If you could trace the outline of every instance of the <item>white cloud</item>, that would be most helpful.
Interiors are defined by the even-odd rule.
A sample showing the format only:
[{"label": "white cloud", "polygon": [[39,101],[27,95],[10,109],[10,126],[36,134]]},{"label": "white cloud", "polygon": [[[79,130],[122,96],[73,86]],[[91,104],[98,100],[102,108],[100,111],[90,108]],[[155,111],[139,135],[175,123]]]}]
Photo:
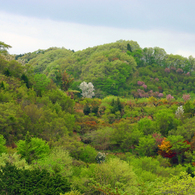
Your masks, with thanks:
[{"label": "white cloud", "polygon": [[0,12],[0,24],[1,28],[0,35],[2,41],[12,46],[12,48],[8,51],[13,54],[17,54],[31,52],[40,49],[46,49],[50,47],[64,47],[68,49],[80,50],[102,44],[107,43],[114,42],[120,39],[137,41],[141,47],[152,47],[157,46],[165,49],[168,53],[179,54],[185,56],[193,55],[195,58],[195,35],[169,31],[165,30],[164,31],[155,29],[151,30],[127,29],[123,29],[99,26],[92,26],[79,24],[75,23],[61,22],[48,19],[42,19],[9,14],[4,12]]}]

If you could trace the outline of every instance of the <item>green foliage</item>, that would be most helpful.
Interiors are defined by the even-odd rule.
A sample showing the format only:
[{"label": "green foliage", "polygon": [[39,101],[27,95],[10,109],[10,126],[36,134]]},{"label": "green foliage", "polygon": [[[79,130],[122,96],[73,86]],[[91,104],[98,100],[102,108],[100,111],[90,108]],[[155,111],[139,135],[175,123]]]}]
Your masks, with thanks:
[{"label": "green foliage", "polygon": [[22,135],[24,132],[24,128],[25,120],[26,116],[25,115],[22,111],[20,106],[10,102],[6,103],[0,103],[0,132],[4,137],[6,140],[7,144],[11,144],[15,141],[16,141],[23,136]]},{"label": "green foliage", "polygon": [[63,149],[64,150],[69,152],[71,157],[73,157],[75,159],[79,159],[80,151],[82,147],[83,149],[84,145],[82,142],[78,141],[78,137],[62,136],[64,137],[62,137],[57,141],[51,143],[52,146],[55,147],[59,147]]},{"label": "green foliage", "polygon": [[0,166],[6,166],[6,163],[8,163],[14,166],[19,169],[32,169],[30,165],[29,166],[25,159],[21,159],[21,155],[17,154],[18,153],[10,154],[2,153],[2,155],[0,157]]},{"label": "green foliage", "polygon": [[23,73],[21,77],[21,81],[22,79],[26,85],[27,89],[28,88],[30,87],[29,82],[29,80],[27,76]]},{"label": "green foliage", "polygon": [[171,150],[175,152],[177,156],[178,162],[180,164],[181,164],[183,159],[182,158],[183,153],[188,149],[190,148],[190,145],[185,142],[183,141],[185,141],[183,137],[184,136],[178,135],[171,135],[167,137],[167,141],[169,141],[171,145],[172,145]]},{"label": "green foliage", "polygon": [[111,105],[113,108],[111,110],[112,113],[114,113],[118,111],[120,111],[121,112],[123,108],[123,105],[121,103],[119,98],[118,97],[116,101],[113,99],[111,103]]},{"label": "green foliage", "polygon": [[43,158],[49,154],[50,148],[49,150],[49,145],[43,140],[39,138],[31,138],[31,135],[30,137],[29,132],[27,132],[25,139],[26,140],[20,140],[17,145],[17,150],[18,154],[21,154],[21,157],[27,159],[25,160],[29,163],[32,163],[32,161]]},{"label": "green foliage", "polygon": [[10,73],[9,69],[5,69],[4,71],[4,75],[8,77],[11,76],[11,71]]},{"label": "green foliage", "polygon": [[56,146],[48,155],[43,158],[36,161],[33,166],[41,169],[45,169],[51,173],[51,174],[56,175],[54,174],[59,174],[67,178],[68,176],[69,178],[72,174],[72,159],[67,151],[61,148],[57,148]]},{"label": "green foliage", "polygon": [[152,135],[148,135],[144,137],[141,137],[139,140],[139,144],[140,145],[136,146],[136,151],[140,154],[138,155],[145,156],[151,156],[155,155],[156,147],[156,142],[154,138],[153,139]]},{"label": "green foliage", "polygon": [[145,157],[147,156],[137,158],[132,156],[127,159],[128,160],[130,165],[134,167],[133,168],[134,171],[139,177],[140,182],[155,182],[155,181],[159,176],[161,180],[162,179],[165,178],[169,178],[173,175],[179,175],[181,171],[185,171],[186,168],[185,168],[180,165],[174,167],[170,167],[170,163],[166,162],[162,162],[162,159],[159,160],[159,158],[155,159],[151,157]]},{"label": "green foliage", "polygon": [[91,111],[89,104],[88,103],[84,106],[83,111],[83,112],[86,116],[87,114],[88,116]]},{"label": "green foliage", "polygon": [[89,132],[86,136],[88,136],[88,137],[91,142],[90,144],[96,149],[101,150],[105,150],[112,149],[112,145],[115,143],[112,139],[113,133],[114,132],[113,128],[109,127],[104,127],[106,128],[97,129],[99,130]]},{"label": "green foliage", "polygon": [[79,156],[79,160],[80,159],[85,162],[88,163],[92,163],[96,161],[97,152],[94,148],[89,145],[86,146],[82,148],[80,148]]},{"label": "green foliage", "polygon": [[[96,90],[101,92],[98,97],[110,94],[122,96],[128,96],[134,92],[136,93],[139,88],[136,81],[141,80],[148,86],[145,92],[146,97],[149,95],[157,97],[159,92],[166,94],[178,95],[182,92],[188,93],[194,90],[193,83],[195,79],[192,71],[194,67],[195,61],[193,57],[186,58],[178,55],[167,54],[164,49],[158,47],[150,48],[141,48],[135,41],[126,41],[122,40],[114,43],[106,44],[76,52],[73,52],[63,48],[50,48],[47,50],[40,50],[20,56],[17,56],[18,61],[31,64],[35,73],[45,74],[56,83],[59,85],[62,84],[61,80],[62,76],[60,73],[66,71],[67,74],[72,75],[75,79],[73,89],[78,90],[79,83],[83,80],[92,82]],[[184,73],[180,74],[176,71],[178,68],[183,69]],[[165,67],[169,67],[169,72],[165,72]],[[67,79],[65,79],[64,85],[66,83]],[[149,90],[153,90],[152,94]]]},{"label": "green foliage", "polygon": [[51,195],[57,195],[65,192],[70,191],[70,185],[67,180],[67,179],[57,174],[52,176],[45,170],[33,169],[35,170],[22,169],[18,169],[14,166],[9,164],[10,163],[6,163],[6,165],[0,168],[1,169],[0,174],[0,194],[14,195],[19,194],[38,194],[42,195],[46,194]]},{"label": "green foliage", "polygon": [[[192,56],[187,58],[176,55],[168,54],[161,48],[140,48],[136,42],[121,40],[113,43],[86,49],[82,51],[74,52],[61,48],[52,48],[22,55],[15,56],[16,61],[9,55],[0,55],[0,135],[0,165],[7,167],[6,162],[10,163],[23,171],[23,168],[31,170],[38,167],[42,171],[47,170],[48,178],[58,175],[65,176],[69,181],[73,181],[72,192],[78,189],[83,194],[157,194],[158,188],[160,194],[170,192],[163,189],[163,185],[170,181],[172,175],[179,175],[180,171],[185,171],[193,177],[195,161],[194,154],[195,150],[194,125],[194,94],[190,93],[191,100],[184,103],[181,98],[183,94],[187,94],[195,89],[193,85],[195,78],[193,70],[195,66],[195,60]],[[78,87],[83,80],[93,82],[97,95],[104,100],[87,98],[81,101],[79,96],[73,97],[74,93],[78,92]],[[171,154],[156,156],[161,153],[160,146],[158,151],[158,145],[162,145],[162,135],[169,145]],[[97,164],[97,154],[101,151],[110,153],[103,163]],[[177,108],[183,105],[185,111],[183,116],[175,115]],[[175,98],[172,102],[162,98],[162,92],[164,97],[169,94]],[[68,75],[72,75],[75,79],[71,88],[77,91],[62,91],[69,89],[72,79]],[[8,147],[7,151],[14,154],[5,154],[5,140]],[[32,136],[27,135],[23,142],[27,129]],[[116,160],[116,156],[127,161]],[[18,142],[18,149],[12,149],[16,147],[15,142]],[[144,88],[138,81],[145,84]],[[84,115],[82,111],[84,105],[89,105],[84,107]],[[19,194],[26,194],[22,190]],[[104,97],[109,94],[116,95]],[[58,90],[59,85],[63,90]],[[12,153],[18,150],[18,154]],[[65,190],[60,192],[64,194]]]},{"label": "green foliage", "polygon": [[[121,190],[126,193],[129,194],[136,194],[137,190],[137,178],[131,167],[127,162],[119,160],[118,158],[115,158],[111,159],[107,162],[100,164],[93,164],[89,165],[89,168],[82,168],[80,175],[78,178],[74,178],[73,184],[73,187],[78,189],[82,192],[90,195],[91,194],[96,194],[98,190],[93,187],[98,187],[99,184],[103,187],[108,185],[109,183],[111,189],[115,189],[116,186],[119,190]],[[80,179],[83,178],[82,180]]]},{"label": "green foliage", "polygon": [[138,129],[146,135],[151,134],[155,132],[155,124],[152,120],[147,118],[147,117],[144,118],[138,121]]},{"label": "green foliage", "polygon": [[43,92],[47,89],[46,88],[50,82],[50,81],[45,74],[36,74],[34,77],[34,84],[33,86],[35,90],[36,91],[38,96],[42,96]]},{"label": "green foliage", "polygon": [[5,151],[7,150],[5,145],[6,141],[3,136],[4,135],[0,135],[0,155],[3,153],[7,152]]},{"label": "green foliage", "polygon": [[[66,193],[63,195],[82,195],[79,191],[71,191]],[[62,195],[64,194],[60,194],[61,195]]]},{"label": "green foliage", "polygon": [[0,41],[0,54],[7,54],[7,52],[8,54],[7,49],[11,48],[11,46],[7,44],[3,43],[5,42]]},{"label": "green foliage", "polygon": [[49,100],[53,103],[51,104],[55,104],[58,103],[61,107],[62,110],[68,112],[72,114],[74,110],[74,106],[75,104],[74,100],[70,98],[67,94],[60,90],[56,89],[57,90],[54,89],[50,90],[45,93],[44,93],[43,97],[45,98],[49,98]]},{"label": "green foliage", "polygon": [[130,124],[124,121],[125,122],[120,122],[119,124],[115,124],[113,133],[112,138],[112,140],[117,148],[120,147],[122,150],[127,151],[130,149],[134,150],[132,149],[134,148],[133,146],[138,144],[140,137],[143,137],[143,133],[142,132],[138,130],[137,126]]},{"label": "green foliage", "polygon": [[169,131],[173,129],[176,129],[179,123],[178,119],[176,119],[174,114],[172,112],[165,109],[160,110],[158,113],[155,114],[156,124],[157,122],[157,127],[162,135],[165,136],[167,136]]},{"label": "green foliage", "polygon": [[195,178],[193,178],[185,172],[181,172],[180,175],[171,177],[169,180],[164,182],[159,185],[157,190],[156,193],[157,194],[175,194],[180,195],[178,194],[187,195],[193,195],[195,190],[195,184],[194,186],[195,180]]},{"label": "green foliage", "polygon": [[195,133],[195,117],[189,119],[187,119],[184,124],[183,123],[180,127],[179,125],[176,130],[173,130],[169,132],[169,135],[179,135],[183,136],[185,140],[191,141],[191,140],[193,137]]}]

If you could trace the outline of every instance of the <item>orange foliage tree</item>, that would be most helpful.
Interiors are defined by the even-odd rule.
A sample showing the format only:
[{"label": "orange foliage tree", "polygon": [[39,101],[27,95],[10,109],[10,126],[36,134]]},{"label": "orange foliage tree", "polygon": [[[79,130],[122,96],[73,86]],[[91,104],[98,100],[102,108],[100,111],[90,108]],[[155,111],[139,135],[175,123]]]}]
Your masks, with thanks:
[{"label": "orange foliage tree", "polygon": [[161,145],[158,145],[159,151],[158,152],[161,156],[171,158],[176,155],[176,154],[172,152],[171,147],[172,149],[172,146],[170,142],[171,141],[167,141],[166,138],[164,138],[161,143]]}]

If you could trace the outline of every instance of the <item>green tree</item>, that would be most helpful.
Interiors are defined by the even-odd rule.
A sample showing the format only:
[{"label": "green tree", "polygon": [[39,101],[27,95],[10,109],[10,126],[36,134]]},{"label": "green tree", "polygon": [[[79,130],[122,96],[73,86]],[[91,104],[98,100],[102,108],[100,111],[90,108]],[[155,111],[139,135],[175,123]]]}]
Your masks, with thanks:
[{"label": "green tree", "polygon": [[49,146],[46,142],[39,138],[31,138],[31,135],[30,137],[29,132],[27,132],[25,139],[26,140],[20,140],[17,145],[17,150],[18,154],[21,154],[21,157],[27,159],[25,160],[29,163],[32,163],[33,160],[35,160],[43,158],[48,155],[50,151]]},{"label": "green tree", "polygon": [[24,132],[24,128],[25,124],[26,116],[21,109],[21,107],[20,106],[10,102],[6,103],[0,103],[0,132],[4,137],[6,140],[6,144],[9,145],[16,141],[20,138],[22,138],[22,136]]},{"label": "green tree", "polygon": [[183,155],[186,150],[190,148],[190,144],[187,144],[184,139],[183,136],[179,135],[171,135],[173,136],[168,136],[166,140],[169,141],[172,146],[171,149],[171,151],[175,152],[177,156],[178,162],[180,164],[181,164],[183,159],[182,158]]},{"label": "green tree", "polygon": [[159,110],[154,116],[154,117],[156,120],[157,127],[161,134],[166,137],[167,136],[169,131],[173,129],[176,129],[179,124],[179,120],[175,118],[174,112],[173,114],[171,110],[163,109],[161,110]]},{"label": "green tree", "polygon": [[169,133],[169,135],[180,135],[184,137],[184,139],[189,141],[190,142],[193,137],[195,133],[195,117],[192,117],[194,118],[186,119],[184,124],[180,126],[177,127],[177,129],[173,130],[172,129]]},{"label": "green tree", "polygon": [[142,156],[150,156],[155,155],[156,145],[156,143],[155,139],[151,136],[153,135],[148,135],[144,137],[141,137],[139,140],[139,144],[140,145],[136,146],[136,151]]},{"label": "green tree", "polygon": [[80,153],[79,155],[79,159],[80,159],[85,162],[88,163],[94,163],[96,160],[97,152],[94,148],[89,145],[88,145],[84,147],[81,147],[80,150],[79,154]]},{"label": "green tree", "polygon": [[7,49],[11,48],[11,46],[4,43],[5,42],[0,41],[0,55],[2,53],[3,54],[7,54],[7,52],[8,54]]},{"label": "green tree", "polygon": [[10,72],[11,76],[18,77],[16,78],[21,78],[22,75],[24,70],[24,66],[20,63],[15,60],[11,60],[9,63],[9,65],[8,69]]},{"label": "green tree", "polygon": [[42,96],[43,92],[47,90],[46,89],[50,82],[50,79],[48,78],[47,77],[45,74],[36,74],[34,77],[34,84],[33,86],[35,90],[36,91],[38,96]]},{"label": "green tree", "polygon": [[155,127],[154,123],[150,118],[149,120],[146,116],[145,118],[139,120],[138,123],[138,129],[146,135],[154,133],[155,129]]}]

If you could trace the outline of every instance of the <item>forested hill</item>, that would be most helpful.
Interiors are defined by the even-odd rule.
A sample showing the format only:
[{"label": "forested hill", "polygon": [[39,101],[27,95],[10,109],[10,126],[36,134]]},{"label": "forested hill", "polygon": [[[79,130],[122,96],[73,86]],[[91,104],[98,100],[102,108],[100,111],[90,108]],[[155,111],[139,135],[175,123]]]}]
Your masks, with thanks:
[{"label": "forested hill", "polygon": [[114,43],[106,44],[87,49],[80,51],[74,52],[74,50],[68,50],[64,48],[50,48],[46,50],[38,50],[32,53],[28,53],[24,55],[15,56],[15,59],[24,64],[27,64],[32,66],[34,73],[44,73],[56,83],[58,83],[59,73],[65,71],[75,79],[71,87],[73,89],[78,90],[78,85],[83,81],[92,82],[96,90],[96,97],[105,97],[106,95],[131,96],[137,97],[162,96],[162,92],[164,97],[168,94],[172,94],[175,98],[180,97],[184,93],[188,93],[195,90],[195,86],[193,86],[195,79],[194,75],[195,59],[191,55],[188,59],[179,55],[167,54],[165,50],[159,47],[151,48],[141,48],[137,42],[133,41],[125,41],[121,40]]},{"label": "forested hill", "polygon": [[[193,57],[186,58],[176,55],[167,55],[163,49],[157,48],[140,48],[136,42],[130,41],[118,41],[118,42],[95,47],[76,52],[61,48],[51,48],[47,50],[40,50],[20,56],[8,55],[7,49],[12,47],[0,41],[0,194],[37,194],[60,195],[92,195],[96,194],[121,195],[194,194],[195,190],[195,107],[194,82],[195,78],[194,69],[195,61]],[[82,81],[93,82],[88,83]]]}]

